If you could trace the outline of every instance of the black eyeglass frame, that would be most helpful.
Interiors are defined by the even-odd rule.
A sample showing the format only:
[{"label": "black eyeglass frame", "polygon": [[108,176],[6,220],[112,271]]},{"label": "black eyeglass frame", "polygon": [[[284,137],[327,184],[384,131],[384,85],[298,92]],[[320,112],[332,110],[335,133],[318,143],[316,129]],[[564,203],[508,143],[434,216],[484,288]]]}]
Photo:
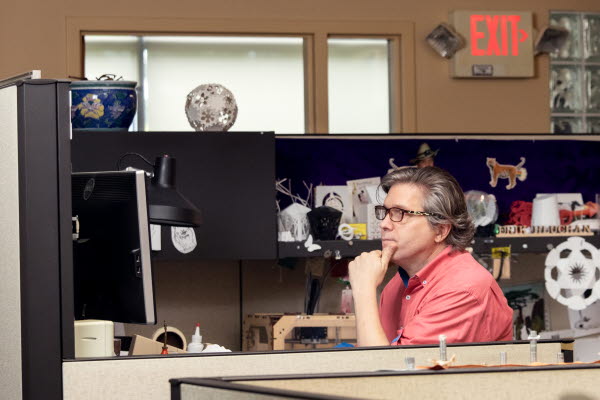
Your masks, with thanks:
[{"label": "black eyeglass frame", "polygon": [[[439,218],[443,218],[440,214],[421,211],[416,211],[408,210],[397,207],[385,208],[387,207],[378,204],[375,208],[375,217],[379,220],[384,220],[387,215],[390,214],[390,220],[394,222],[400,222],[404,219],[404,215],[407,214],[423,216],[434,216]],[[402,215],[400,220],[394,220],[391,216],[390,211],[395,209],[402,211]],[[383,218],[379,218],[378,210],[382,210],[382,209],[386,211],[383,215]]]}]

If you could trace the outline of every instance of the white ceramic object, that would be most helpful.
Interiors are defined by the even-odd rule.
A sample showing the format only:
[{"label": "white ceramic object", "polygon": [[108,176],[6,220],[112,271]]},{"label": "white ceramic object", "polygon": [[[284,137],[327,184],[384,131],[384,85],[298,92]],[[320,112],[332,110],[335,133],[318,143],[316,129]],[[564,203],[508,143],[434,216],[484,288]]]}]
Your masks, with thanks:
[{"label": "white ceramic object", "polygon": [[538,195],[533,201],[531,226],[559,226],[560,222],[559,209],[557,196],[552,194],[547,195]]},{"label": "white ceramic object", "polygon": [[236,101],[233,93],[222,85],[213,83],[200,85],[191,91],[187,96],[185,108],[186,115],[191,126],[197,131],[228,131],[233,125],[237,117],[238,109]]}]

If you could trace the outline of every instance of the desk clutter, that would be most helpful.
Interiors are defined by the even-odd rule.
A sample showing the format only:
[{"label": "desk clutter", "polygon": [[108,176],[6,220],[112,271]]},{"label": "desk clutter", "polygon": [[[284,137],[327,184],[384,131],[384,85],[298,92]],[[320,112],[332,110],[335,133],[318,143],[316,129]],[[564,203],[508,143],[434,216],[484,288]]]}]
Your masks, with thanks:
[{"label": "desk clutter", "polygon": [[80,320],[75,322],[75,358],[127,356],[152,355],[223,352],[230,352],[231,350],[217,344],[209,343],[202,343],[202,337],[200,333],[200,325],[197,323],[189,344],[184,333],[176,327],[165,325],[155,331],[151,338],[136,334],[132,336],[115,336],[115,327],[113,321],[95,320]]},{"label": "desk clutter", "polygon": [[299,350],[321,348],[331,348],[342,343],[356,344],[355,314],[316,314],[310,315],[302,314],[266,313],[247,314],[244,319],[243,346],[242,351]]}]

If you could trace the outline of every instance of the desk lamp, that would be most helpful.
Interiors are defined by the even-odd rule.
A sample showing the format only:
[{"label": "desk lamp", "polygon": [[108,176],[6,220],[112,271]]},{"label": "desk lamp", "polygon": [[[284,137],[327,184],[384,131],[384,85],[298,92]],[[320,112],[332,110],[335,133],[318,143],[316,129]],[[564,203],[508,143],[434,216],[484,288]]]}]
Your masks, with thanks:
[{"label": "desk lamp", "polygon": [[133,155],[137,156],[149,165],[153,167],[153,174],[148,187],[148,206],[149,222],[153,224],[189,227],[194,227],[199,226],[202,222],[202,216],[200,210],[180,192],[176,188],[175,184],[176,178],[176,159],[167,155],[160,156],[156,157],[154,165],[137,153],[126,153],[117,164],[119,170],[121,161],[126,156]]},{"label": "desk lamp", "polygon": [[163,225],[170,225],[190,227],[194,227],[202,224],[202,217],[199,209],[177,190],[175,186],[176,168],[176,159],[166,155],[156,157],[154,166],[154,173],[148,190],[149,218],[151,223]]}]

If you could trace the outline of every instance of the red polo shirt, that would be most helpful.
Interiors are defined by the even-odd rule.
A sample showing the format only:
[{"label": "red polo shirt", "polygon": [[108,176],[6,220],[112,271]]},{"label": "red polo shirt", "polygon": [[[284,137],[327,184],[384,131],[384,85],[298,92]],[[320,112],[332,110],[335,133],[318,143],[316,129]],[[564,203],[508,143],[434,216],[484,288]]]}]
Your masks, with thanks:
[{"label": "red polo shirt", "polygon": [[512,330],[513,310],[508,306],[506,298],[491,274],[486,270],[467,252],[450,252],[452,246],[448,247],[415,275],[409,279],[406,288],[399,272],[384,288],[380,300],[380,318],[388,340],[393,344],[403,345],[410,344],[431,344],[439,342],[438,336],[442,334],[446,335],[448,343],[481,342],[512,340]]}]

